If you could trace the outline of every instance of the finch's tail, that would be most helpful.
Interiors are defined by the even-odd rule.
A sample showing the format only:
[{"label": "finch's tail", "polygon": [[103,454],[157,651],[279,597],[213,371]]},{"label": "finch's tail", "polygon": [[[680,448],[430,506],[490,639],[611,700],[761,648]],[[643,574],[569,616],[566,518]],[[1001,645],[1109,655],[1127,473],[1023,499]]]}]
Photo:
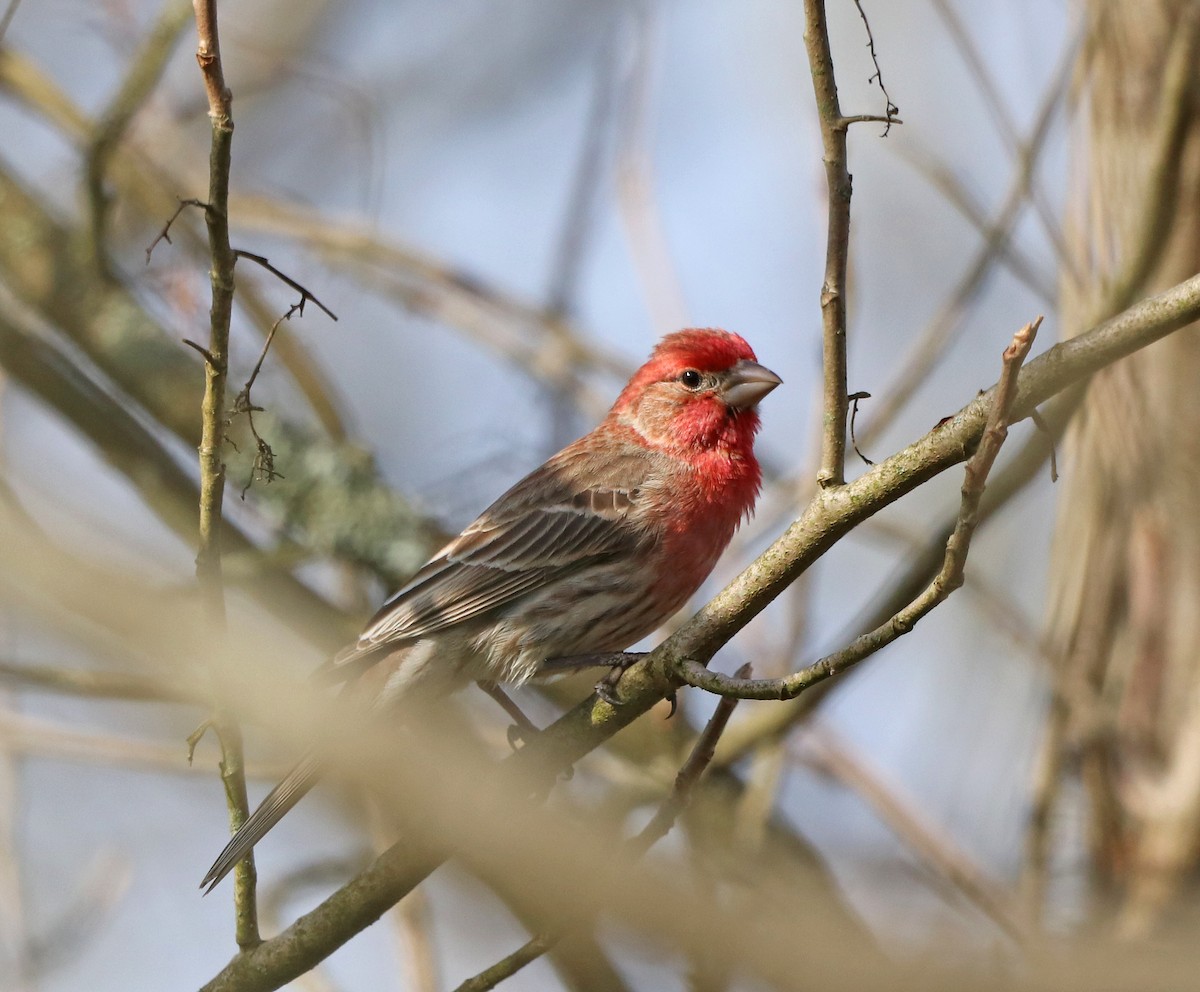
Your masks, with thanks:
[{"label": "finch's tail", "polygon": [[207,894],[249,853],[254,846],[314,785],[318,775],[317,761],[311,754],[301,760],[268,795],[235,833],[217,858],[200,884]]}]

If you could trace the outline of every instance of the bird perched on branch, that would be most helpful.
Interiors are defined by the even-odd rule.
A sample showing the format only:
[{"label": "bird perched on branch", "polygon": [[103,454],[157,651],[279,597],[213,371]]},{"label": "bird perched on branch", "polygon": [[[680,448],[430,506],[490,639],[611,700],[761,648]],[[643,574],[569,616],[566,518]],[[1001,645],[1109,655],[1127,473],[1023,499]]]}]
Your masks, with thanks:
[{"label": "bird perched on branch", "polygon": [[[760,425],[756,406],[782,379],[760,364],[743,337],[718,329],[689,329],[666,336],[630,380],[601,424],[512,487],[430,560],[369,622],[356,644],[339,654],[326,668],[344,675],[375,712],[429,693],[446,694],[472,681],[521,683],[546,672],[552,659],[623,651],[669,619],[707,578],[741,521],[751,513],[762,480],[752,443]],[[200,885],[211,890],[313,785],[319,768],[310,755],[291,771],[235,833]]]}]

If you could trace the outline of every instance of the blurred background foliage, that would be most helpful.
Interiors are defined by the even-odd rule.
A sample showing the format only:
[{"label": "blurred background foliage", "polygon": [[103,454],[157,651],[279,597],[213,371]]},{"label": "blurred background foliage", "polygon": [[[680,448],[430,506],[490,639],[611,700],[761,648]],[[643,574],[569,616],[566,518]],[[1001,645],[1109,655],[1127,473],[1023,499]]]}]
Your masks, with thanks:
[{"label": "blurred background foliage", "polygon": [[[799,4],[572,0],[256,1],[221,8],[224,61],[236,118],[230,218],[235,246],[266,257],[338,314],[336,323],[312,305],[280,325],[251,397],[279,479],[262,479],[247,416],[230,416],[226,567],[236,620],[276,646],[299,679],[342,643],[434,545],[547,454],[590,427],[658,335],[682,325],[725,326],[743,333],[787,385],[765,403],[762,451],[771,477],[759,511],[709,587],[714,590],[793,518],[811,487],[818,416],[824,183]],[[1200,679],[1196,668],[1195,335],[1184,331],[1098,378],[1091,391],[1047,412],[1056,430],[1076,415],[1052,488],[1046,440],[1022,424],[994,478],[964,593],[863,669],[788,704],[742,704],[672,852],[710,884],[738,887],[729,851],[769,864],[857,943],[866,933],[898,957],[1005,974],[1019,967],[1018,934],[1158,940],[1190,921],[1200,826]],[[1079,4],[931,0],[866,6],[885,80],[904,125],[852,129],[850,389],[873,392],[856,423],[859,448],[878,461],[995,380],[1000,352],[1019,324],[1045,311],[1044,337],[1067,336],[1197,270],[1196,12],[1191,0],[1080,0]],[[201,359],[182,339],[204,339],[208,266],[200,211],[187,207],[155,244],[180,201],[207,189],[208,125],[188,3],[140,0],[9,2],[0,48],[0,465],[5,516],[61,574],[108,592],[135,587],[150,613],[188,599],[194,550]],[[10,567],[0,608],[0,972],[21,989],[189,987],[211,976],[232,953],[227,899],[198,899],[194,886],[223,839],[224,811],[210,749],[188,769],[183,740],[204,710],[199,682],[138,649],[127,614],[78,598],[31,597]],[[750,659],[764,676],[789,672],[868,624],[935,568],[961,480],[953,473],[861,528],[722,652],[723,671]],[[310,980],[312,987],[447,989],[509,951],[541,922],[465,868],[450,866]],[[307,802],[260,850],[267,923],[289,919],[361,863],[372,841],[359,802],[335,789]],[[634,824],[662,797],[712,701],[688,692],[675,719],[653,714],[584,762],[568,794]],[[510,980],[511,989],[677,988],[690,969],[654,941],[601,925]],[[270,273],[239,262],[230,383],[238,391],[295,294]],[[839,1],[828,10],[845,112],[884,113],[858,10]],[[539,723],[587,693],[587,678],[521,692]],[[251,774],[263,782],[288,761],[289,748],[248,727]],[[481,734],[504,753],[502,718],[471,697]],[[693,987],[739,987],[718,970]]]}]

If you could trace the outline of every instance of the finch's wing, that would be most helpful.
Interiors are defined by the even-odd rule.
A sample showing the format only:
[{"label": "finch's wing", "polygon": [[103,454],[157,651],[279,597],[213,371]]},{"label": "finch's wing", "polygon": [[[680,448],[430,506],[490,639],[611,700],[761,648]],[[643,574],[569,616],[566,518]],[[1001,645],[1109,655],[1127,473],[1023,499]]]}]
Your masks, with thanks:
[{"label": "finch's wing", "polygon": [[644,535],[632,518],[642,491],[636,487],[606,486],[573,489],[546,477],[544,468],[507,493],[416,573],[412,580],[384,605],[366,627],[355,647],[338,655],[333,667],[352,666],[382,653],[382,649],[435,634],[454,625],[493,616],[515,600],[583,568],[629,551]]}]

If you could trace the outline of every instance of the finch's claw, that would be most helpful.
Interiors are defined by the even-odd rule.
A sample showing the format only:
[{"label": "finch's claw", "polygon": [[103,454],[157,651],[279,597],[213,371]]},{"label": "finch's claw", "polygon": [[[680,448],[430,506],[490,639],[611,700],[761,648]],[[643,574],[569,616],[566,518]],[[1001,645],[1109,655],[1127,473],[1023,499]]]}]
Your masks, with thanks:
[{"label": "finch's claw", "polygon": [[620,662],[612,665],[608,673],[595,685],[595,693],[604,701],[615,708],[623,705],[621,700],[617,696],[615,691],[622,676],[627,669],[641,659],[642,655],[638,654],[625,654]]},{"label": "finch's claw", "polygon": [[676,714],[678,707],[678,700],[676,691],[672,691],[666,698],[669,702],[670,706],[666,719],[670,719]]},{"label": "finch's claw", "polygon": [[515,724],[510,724],[506,730],[506,738],[509,745],[513,752],[516,752],[528,742],[525,732],[521,727]]},{"label": "finch's claw", "polygon": [[617,708],[624,704],[617,696],[615,690],[617,681],[619,681],[620,674],[620,670],[614,669],[617,674],[617,680],[611,679],[611,674],[595,684],[595,692],[598,697],[612,707]]},{"label": "finch's claw", "polygon": [[506,729],[506,736],[510,746],[515,752],[519,745],[523,745],[539,733],[539,729],[495,682],[480,680],[476,684],[500,705],[515,722]]}]

